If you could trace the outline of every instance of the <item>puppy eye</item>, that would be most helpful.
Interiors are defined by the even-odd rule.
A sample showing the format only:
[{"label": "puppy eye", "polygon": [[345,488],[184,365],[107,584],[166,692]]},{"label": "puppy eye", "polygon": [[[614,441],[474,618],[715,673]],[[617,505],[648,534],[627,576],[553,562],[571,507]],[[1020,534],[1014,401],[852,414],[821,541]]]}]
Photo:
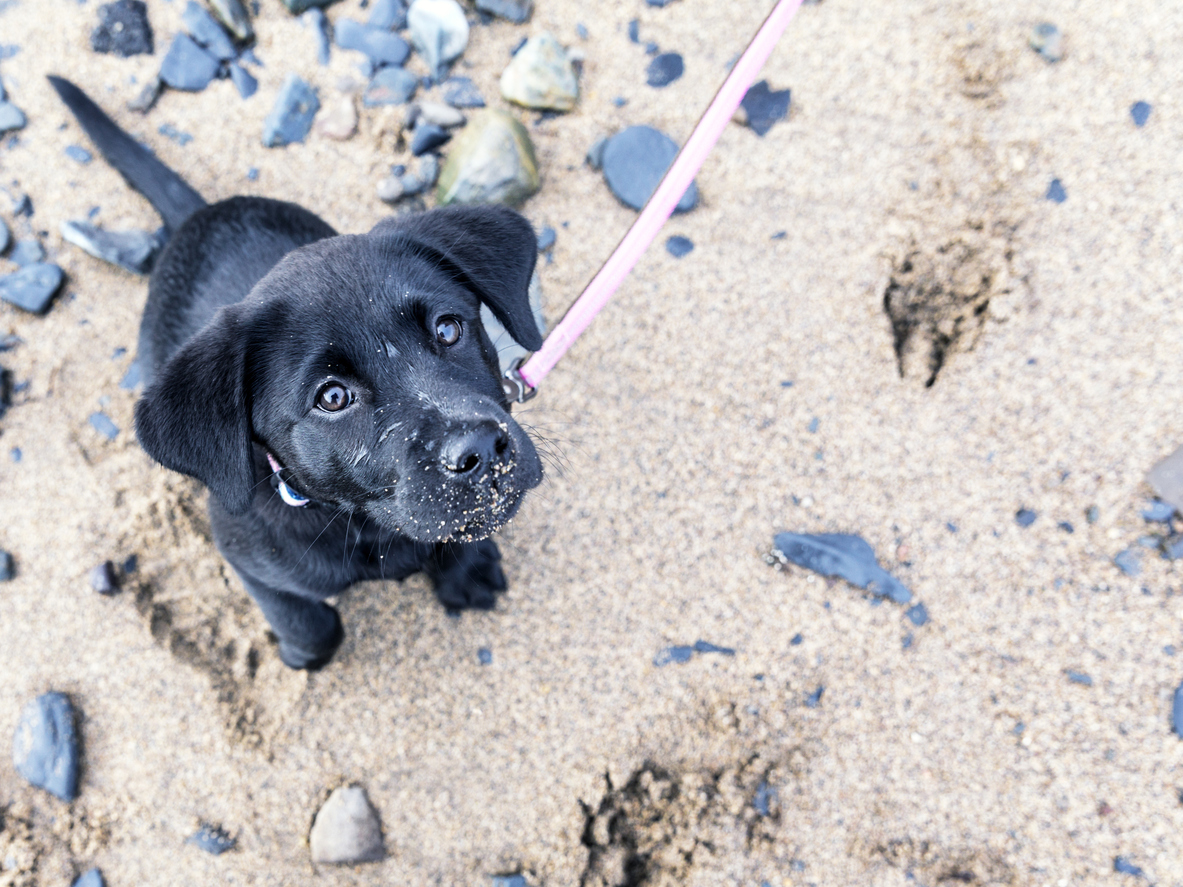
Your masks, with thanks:
[{"label": "puppy eye", "polygon": [[459,318],[452,316],[445,316],[437,321],[436,326],[436,336],[439,343],[445,346],[451,346],[455,344],[459,341],[462,331],[462,326]]},{"label": "puppy eye", "polygon": [[326,412],[337,412],[349,405],[352,401],[351,392],[344,386],[337,382],[330,382],[323,386],[317,394],[316,407]]}]

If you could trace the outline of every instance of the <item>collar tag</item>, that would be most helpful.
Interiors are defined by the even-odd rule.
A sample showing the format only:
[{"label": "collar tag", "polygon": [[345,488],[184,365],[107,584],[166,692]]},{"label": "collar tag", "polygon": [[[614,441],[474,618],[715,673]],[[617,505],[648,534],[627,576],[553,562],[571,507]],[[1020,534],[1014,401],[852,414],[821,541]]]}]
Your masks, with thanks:
[{"label": "collar tag", "polygon": [[282,469],[278,462],[271,453],[267,452],[267,458],[278,483],[278,491],[284,503],[294,507],[304,507],[309,503],[310,499],[297,493],[279,476]]}]

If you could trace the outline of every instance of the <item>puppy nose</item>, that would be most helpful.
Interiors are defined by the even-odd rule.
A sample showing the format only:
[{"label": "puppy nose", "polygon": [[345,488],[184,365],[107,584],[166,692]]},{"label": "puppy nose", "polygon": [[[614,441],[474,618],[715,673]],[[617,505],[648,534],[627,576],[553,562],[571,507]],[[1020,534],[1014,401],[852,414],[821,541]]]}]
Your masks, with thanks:
[{"label": "puppy nose", "polygon": [[487,468],[501,461],[509,446],[509,438],[506,430],[496,423],[491,421],[482,423],[449,436],[441,450],[441,459],[445,468],[456,475],[479,475]]}]

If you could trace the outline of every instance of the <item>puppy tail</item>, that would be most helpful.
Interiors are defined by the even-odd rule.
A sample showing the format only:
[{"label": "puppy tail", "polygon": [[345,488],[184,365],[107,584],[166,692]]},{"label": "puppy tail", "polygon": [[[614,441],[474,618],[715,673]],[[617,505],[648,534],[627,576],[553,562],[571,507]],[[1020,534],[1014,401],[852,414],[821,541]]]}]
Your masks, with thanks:
[{"label": "puppy tail", "polygon": [[146,148],[125,132],[74,84],[60,77],[49,76],[48,80],[103,156],[124,178],[130,186],[147,198],[159,214],[168,230],[174,231],[192,214],[208,204],[177,174],[161,162]]}]

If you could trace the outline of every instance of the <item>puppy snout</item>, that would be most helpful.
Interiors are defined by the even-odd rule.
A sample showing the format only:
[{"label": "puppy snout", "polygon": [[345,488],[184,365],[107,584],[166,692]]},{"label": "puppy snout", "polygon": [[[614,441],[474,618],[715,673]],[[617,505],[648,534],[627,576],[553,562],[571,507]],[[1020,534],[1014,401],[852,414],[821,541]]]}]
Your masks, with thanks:
[{"label": "puppy snout", "polygon": [[503,461],[509,449],[509,438],[507,430],[503,426],[491,421],[487,421],[450,435],[441,450],[441,460],[446,470],[457,476],[478,477],[488,469],[496,466]]}]

